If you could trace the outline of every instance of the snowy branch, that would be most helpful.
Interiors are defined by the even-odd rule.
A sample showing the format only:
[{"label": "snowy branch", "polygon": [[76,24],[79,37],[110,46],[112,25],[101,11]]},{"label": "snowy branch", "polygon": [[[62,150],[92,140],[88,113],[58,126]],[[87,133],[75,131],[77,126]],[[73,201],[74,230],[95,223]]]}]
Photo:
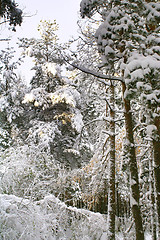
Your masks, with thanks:
[{"label": "snowy branch", "polygon": [[9,20],[5,20],[2,22],[0,22],[0,26],[1,25],[6,23],[10,21]]},{"label": "snowy branch", "polygon": [[[106,75],[96,71],[88,69],[83,66],[79,66],[73,63],[71,63],[67,60],[65,59],[66,62],[73,67],[83,72],[91,75],[101,79],[111,80],[116,81],[124,82],[124,81],[121,77],[117,77]],[[102,80],[100,81],[106,85],[110,85],[105,81],[102,81]]]}]

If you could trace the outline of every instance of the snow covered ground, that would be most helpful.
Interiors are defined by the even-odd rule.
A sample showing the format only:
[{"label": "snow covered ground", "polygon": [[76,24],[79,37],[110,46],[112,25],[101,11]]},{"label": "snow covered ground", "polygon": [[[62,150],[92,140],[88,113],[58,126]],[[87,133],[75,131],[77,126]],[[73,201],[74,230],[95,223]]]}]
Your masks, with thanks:
[{"label": "snow covered ground", "polygon": [[[35,202],[21,198],[12,195],[0,194],[0,229],[1,227],[0,235],[0,239],[11,240],[23,239],[24,240],[39,240],[43,239],[48,240],[70,240],[74,239],[79,240],[107,240],[107,233],[106,229],[107,223],[105,217],[99,213],[94,213],[89,211],[66,206],[66,205],[57,198],[52,195],[47,196],[42,200]],[[123,234],[117,234],[116,240],[124,240]],[[151,236],[148,234],[146,234],[146,240],[151,240]]]}]

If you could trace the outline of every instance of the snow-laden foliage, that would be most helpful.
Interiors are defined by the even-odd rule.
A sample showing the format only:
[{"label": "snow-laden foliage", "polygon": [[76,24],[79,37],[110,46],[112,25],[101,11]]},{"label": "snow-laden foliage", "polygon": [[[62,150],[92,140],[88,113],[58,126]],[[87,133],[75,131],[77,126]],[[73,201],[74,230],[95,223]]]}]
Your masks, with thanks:
[{"label": "snow-laden foliage", "polygon": [[36,192],[35,190],[40,182],[40,175],[42,180],[44,178],[41,176],[54,176],[56,170],[53,169],[58,168],[52,158],[47,157],[47,153],[42,152],[38,147],[34,145],[30,146],[16,146],[16,148],[10,148],[3,153],[1,152],[0,166],[1,184],[1,193],[12,194],[18,196],[25,197],[36,198],[36,199],[48,192],[49,188],[45,190],[45,186],[41,191],[37,191],[38,195],[36,196]]},{"label": "snow-laden foliage", "polygon": [[[52,22],[48,21],[41,21],[38,30],[40,33],[40,39],[20,39],[20,46],[24,49],[23,53],[28,55],[34,59],[34,66],[35,74],[31,81],[31,91],[26,94],[23,101],[24,106],[27,106],[31,110],[28,116],[30,120],[29,134],[26,140],[30,142],[31,138],[36,142],[42,146],[40,143],[46,144],[43,149],[51,152],[56,160],[66,162],[66,164],[72,167],[79,166],[80,162],[88,161],[91,154],[91,150],[89,145],[84,141],[78,144],[77,140],[84,126],[83,117],[81,110],[81,95],[76,88],[76,87],[67,77],[63,77],[60,65],[61,64],[60,53],[60,49],[62,49],[58,42],[58,38],[56,34],[58,27],[56,21]],[[82,156],[83,160],[79,157]]]},{"label": "snow-laden foliage", "polygon": [[7,48],[6,50],[2,50],[0,54],[0,80],[1,84],[0,89],[0,125],[1,131],[0,129],[1,141],[1,147],[4,148],[8,147],[11,143],[13,143],[15,136],[19,135],[19,133],[18,132],[23,125],[23,119],[20,117],[24,116],[24,109],[22,103],[23,98],[26,91],[26,87],[24,82],[22,78],[16,73],[16,71],[18,67],[21,63],[22,59],[20,57],[17,61],[13,61],[15,52],[12,48]]},{"label": "snow-laden foliage", "polygon": [[80,12],[83,19],[85,16],[91,17],[95,12],[96,7],[99,8],[99,6],[105,2],[104,0],[98,0],[100,1],[96,0],[82,0],[80,4]]},{"label": "snow-laden foliage", "polygon": [[22,110],[20,107],[20,102],[25,91],[25,85],[22,80],[21,77],[16,74],[16,71],[18,67],[21,63],[22,62],[22,58],[20,58],[16,61],[13,60],[14,58],[15,51],[11,48],[7,48],[7,49],[1,51],[0,54],[0,70],[1,82],[0,91],[1,95],[0,102],[1,102],[0,107],[1,112],[7,111],[7,108],[10,113],[8,111],[7,116],[8,121],[12,122],[11,121],[16,118],[16,114],[19,115],[19,114]]},{"label": "snow-laden foliage", "polygon": [[[82,199],[89,210],[101,212],[100,208],[106,207],[103,204],[103,194],[108,194],[103,185],[107,180],[104,175],[105,169],[103,163],[95,156],[91,163],[82,170],[69,172],[55,163],[54,159],[49,157],[46,153],[40,153],[38,148],[25,146],[14,149],[10,149],[10,152],[6,151],[5,155],[1,154],[0,179],[1,177],[0,200],[0,224],[1,228],[0,237],[9,240],[20,238],[20,237],[27,240],[32,239],[55,239],[89,239],[87,240],[97,239],[102,240],[107,239],[108,230],[108,226],[105,214],[95,213],[82,209]],[[124,239],[126,236],[134,240],[132,232],[128,233],[128,229],[132,224],[129,220],[127,225],[122,227],[117,217],[117,239]],[[72,207],[68,207],[71,203],[72,198],[72,206],[77,206],[81,208]],[[100,174],[96,175],[99,170]],[[62,203],[59,199],[63,200]]]},{"label": "snow-laden foliage", "polygon": [[[1,225],[0,237],[9,240],[20,238],[28,240],[31,239],[81,239],[103,239],[107,236],[106,229],[106,221],[104,216],[98,213],[93,213],[87,210],[79,209],[67,206],[72,199],[72,206],[78,201],[79,190],[76,179],[77,175],[76,173],[69,173],[54,161],[54,159],[44,152],[43,153],[39,151],[38,147],[31,145],[33,146],[17,146],[16,149],[11,148],[3,153],[0,160],[0,210],[0,227]],[[59,199],[63,199],[62,203]],[[64,204],[65,201],[67,205]]]},{"label": "snow-laden foliage", "polygon": [[20,239],[32,240],[43,239],[49,239],[53,240],[60,239],[66,240],[70,239],[74,239],[79,240],[79,239],[90,240],[99,239],[103,240],[106,236],[106,224],[105,220],[101,214],[97,213],[92,213],[86,210],[82,210],[70,207],[68,207],[57,198],[54,197],[54,195],[48,195],[42,200],[34,202],[20,198],[10,195],[0,194],[0,216],[1,214],[0,223],[1,228],[0,235],[1,239],[11,240]]},{"label": "snow-laden foliage", "polygon": [[[106,14],[103,22],[96,32],[95,36],[97,40],[99,51],[102,55],[102,60],[104,64],[109,65],[105,67],[113,67],[118,74],[124,74],[124,77],[127,88],[124,96],[132,99],[134,95],[138,92],[142,101],[146,102],[149,108],[155,109],[159,102],[160,86],[159,83],[159,72],[160,66],[159,47],[160,37],[159,33],[160,5],[158,2],[150,3],[146,3],[146,1],[140,1],[139,3],[134,3],[123,1],[119,3],[115,1],[115,4],[106,4],[105,14]],[[142,9],[140,10],[135,8],[135,4]],[[153,115],[151,119],[155,119]]]},{"label": "snow-laden foliage", "polygon": [[[51,93],[42,88],[38,88],[32,89],[30,93],[27,93],[24,97],[23,104],[28,106],[33,110],[30,114],[30,122],[29,133],[26,141],[31,142],[37,143],[41,149],[45,149],[49,152],[50,151],[58,161],[62,161],[61,157],[61,153],[66,162],[70,162],[71,161],[70,165],[76,165],[77,163],[72,162],[69,158],[77,152],[82,151],[80,146],[74,146],[77,137],[81,132],[83,125],[82,115],[80,110],[81,100],[79,92],[73,87],[68,85],[63,85],[63,87],[59,87],[55,92]],[[75,158],[79,157],[76,153]]]},{"label": "snow-laden foliage", "polygon": [[41,20],[39,25],[38,26],[38,30],[40,34],[40,38],[38,39],[33,38],[27,39],[29,38],[24,38],[20,39],[19,43],[19,47],[23,49],[23,55],[31,57],[34,61],[34,65],[32,69],[32,70],[36,71],[31,81],[32,88],[43,87],[46,91],[50,92],[54,91],[57,85],[62,85],[61,80],[61,76],[59,76],[60,72],[60,69],[56,63],[57,63],[61,64],[62,62],[59,57],[60,53],[59,49],[60,45],[58,42],[58,37],[56,33],[58,29],[58,25],[55,20],[53,21],[48,21],[44,20],[44,21]]}]

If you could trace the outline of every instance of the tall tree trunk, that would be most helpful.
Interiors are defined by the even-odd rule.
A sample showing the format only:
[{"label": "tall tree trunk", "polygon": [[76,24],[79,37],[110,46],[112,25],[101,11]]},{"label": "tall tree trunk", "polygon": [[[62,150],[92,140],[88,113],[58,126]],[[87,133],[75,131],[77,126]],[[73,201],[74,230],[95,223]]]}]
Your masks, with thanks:
[{"label": "tall tree trunk", "polygon": [[125,119],[126,135],[128,147],[127,149],[128,151],[129,164],[131,177],[131,206],[134,220],[135,224],[136,236],[136,240],[144,240],[144,233],[142,221],[142,217],[140,209],[140,191],[139,187],[138,170],[136,158],[134,142],[133,131],[133,125],[131,109],[130,105],[130,101],[125,98],[124,97],[124,93],[126,89],[126,87],[125,83],[122,83],[122,87],[123,97],[125,112]]},{"label": "tall tree trunk", "polygon": [[156,117],[158,118],[155,118],[155,122],[154,123],[157,128],[157,132],[156,135],[157,135],[153,141],[154,160],[154,166],[155,182],[156,190],[157,194],[156,198],[157,208],[158,221],[158,225],[159,229],[158,234],[159,240],[160,238],[160,117]]},{"label": "tall tree trunk", "polygon": [[151,201],[151,222],[152,238],[153,240],[157,240],[157,230],[156,221],[156,217],[155,212],[156,214],[156,209],[155,204],[156,206],[155,199],[155,189],[154,178],[155,180],[153,169],[153,163],[152,159],[153,159],[151,155],[151,158],[149,162],[149,173],[150,185],[150,189],[151,197],[150,195]]},{"label": "tall tree trunk", "polygon": [[115,106],[114,102],[115,102],[114,90],[114,86],[111,81],[110,92],[110,158],[109,177],[109,201],[108,205],[109,223],[109,229],[108,240],[115,240],[115,215],[116,211],[115,200]]}]

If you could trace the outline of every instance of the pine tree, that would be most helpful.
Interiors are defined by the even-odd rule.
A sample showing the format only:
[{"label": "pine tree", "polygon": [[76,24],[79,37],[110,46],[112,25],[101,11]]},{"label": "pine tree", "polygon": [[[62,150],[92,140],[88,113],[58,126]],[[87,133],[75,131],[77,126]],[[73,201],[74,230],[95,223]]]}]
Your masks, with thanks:
[{"label": "pine tree", "polygon": [[[131,179],[137,184],[131,184],[132,192],[134,198],[139,206],[139,190],[137,165],[133,129],[133,114],[131,111],[134,99],[141,102],[146,116],[145,122],[146,126],[146,131],[153,145],[155,168],[155,180],[157,192],[157,207],[158,219],[160,219],[159,214],[159,175],[159,161],[158,157],[159,153],[159,115],[158,111],[159,85],[159,69],[160,65],[159,60],[159,34],[160,4],[156,1],[115,1],[109,2],[103,1],[93,1],[83,0],[81,3],[81,13],[82,17],[86,16],[91,17],[97,12],[101,15],[103,21],[96,33],[99,52],[102,54],[103,65],[108,69],[113,69],[114,68],[118,75],[121,75],[124,80],[122,84],[126,124],[126,132],[128,140],[128,152],[130,160]],[[135,219],[136,227],[137,239],[142,239],[142,224],[141,215],[136,219],[136,211],[139,211],[137,207],[133,205],[133,214]],[[137,221],[139,219],[141,223]]]},{"label": "pine tree", "polygon": [[[126,135],[128,142],[128,156],[130,164],[131,177],[131,181],[135,183],[131,183],[132,195],[134,202],[132,201],[133,216],[135,220],[136,234],[136,239],[144,239],[141,213],[140,212],[140,195],[138,175],[136,156],[134,143],[133,128],[133,123],[130,102],[133,96],[128,97],[129,94],[127,94],[128,83],[126,78],[126,74],[127,70],[126,65],[130,61],[131,66],[133,66],[133,62],[130,56],[137,55],[134,53],[139,52],[139,54],[143,51],[141,47],[141,43],[145,36],[145,31],[143,27],[144,18],[143,17],[146,12],[145,3],[144,1],[127,2],[123,1],[114,1],[106,3],[107,2],[101,1],[99,3],[96,1],[89,2],[91,1],[81,1],[81,12],[82,16],[86,15],[90,17],[98,10],[101,14],[104,21],[100,26],[96,33],[97,40],[99,51],[102,55],[103,63],[108,68],[117,70],[117,74],[121,74],[122,78],[124,78],[124,83],[122,83],[124,107],[125,109]],[[132,85],[132,74],[130,73],[131,80],[130,82]],[[140,13],[140,9],[143,10]]]},{"label": "pine tree", "polygon": [[159,79],[160,60],[159,55],[159,42],[160,34],[159,36],[160,18],[160,4],[156,1],[142,1],[136,5],[143,10],[143,15],[140,11],[138,12],[139,16],[136,21],[139,27],[136,29],[137,33],[133,39],[136,44],[133,45],[138,47],[131,49],[129,57],[127,63],[125,67],[125,77],[129,79],[126,80],[128,98],[135,98],[135,92],[139,97],[145,113],[146,119],[145,118],[146,127],[146,131],[148,135],[151,139],[153,146],[155,169],[154,167],[155,176],[155,180],[157,192],[157,207],[158,219],[160,220],[160,201],[159,194],[160,190],[159,186],[160,180],[160,163],[159,159],[160,139],[160,117],[158,110],[159,100],[159,92],[160,88]]},{"label": "pine tree", "polygon": [[[58,37],[56,34],[58,27],[56,21],[52,22],[48,21],[41,21],[38,30],[40,33],[41,39],[21,39],[19,44],[23,49],[24,54],[29,54],[30,57],[34,58],[34,67],[35,73],[31,81],[31,90],[25,98],[23,102],[29,106],[32,110],[30,117],[30,123],[32,123],[32,128],[29,129],[32,133],[29,137],[35,142],[43,146],[43,150],[52,154],[57,161],[62,162],[69,167],[76,167],[81,165],[80,155],[84,159],[89,157],[85,156],[89,153],[89,149],[85,149],[85,147],[79,152],[78,144],[76,144],[77,139],[83,126],[82,116],[80,111],[81,103],[81,99],[80,94],[70,80],[66,77],[62,77],[61,65],[63,61],[60,57],[60,53],[61,47],[58,42]],[[44,140],[46,137],[46,146]]]},{"label": "pine tree", "polygon": [[23,19],[22,18],[22,13],[23,13],[21,9],[19,9],[17,3],[16,5],[15,1],[9,0],[1,0],[0,3],[0,17],[4,20],[0,23],[2,24],[6,24],[5,23],[9,22],[9,24],[12,28],[13,31],[16,31],[16,28],[14,28],[18,25],[21,25]]},{"label": "pine tree", "polygon": [[[32,88],[44,87],[47,92],[52,92],[55,90],[56,86],[62,84],[59,79],[58,76],[58,70],[56,64],[57,63],[61,64],[59,56],[60,53],[59,48],[58,37],[56,33],[58,29],[58,25],[55,19],[53,22],[44,20],[44,21],[41,20],[39,25],[38,26],[38,31],[40,34],[40,38],[38,39],[33,38],[29,39],[25,38],[20,39],[19,46],[21,48],[23,48],[23,52],[24,56],[28,55],[28,56],[33,58],[34,64],[32,70],[36,70],[31,81]],[[53,74],[51,69],[56,70],[57,74],[57,76],[53,81],[52,74],[54,75],[54,71]]]},{"label": "pine tree", "polygon": [[20,133],[20,129],[24,127],[25,124],[24,119],[25,111],[23,107],[22,102],[26,89],[26,88],[25,84],[21,78],[16,72],[17,68],[21,64],[22,60],[20,57],[17,61],[13,60],[15,52],[13,48],[8,48],[6,49],[1,51],[0,56],[0,66],[1,70],[0,75],[1,79],[1,83],[0,94],[1,92],[0,101],[0,112],[1,120],[0,118],[1,130],[1,146],[4,148],[8,147],[12,144],[14,143],[16,134],[22,137]]}]

